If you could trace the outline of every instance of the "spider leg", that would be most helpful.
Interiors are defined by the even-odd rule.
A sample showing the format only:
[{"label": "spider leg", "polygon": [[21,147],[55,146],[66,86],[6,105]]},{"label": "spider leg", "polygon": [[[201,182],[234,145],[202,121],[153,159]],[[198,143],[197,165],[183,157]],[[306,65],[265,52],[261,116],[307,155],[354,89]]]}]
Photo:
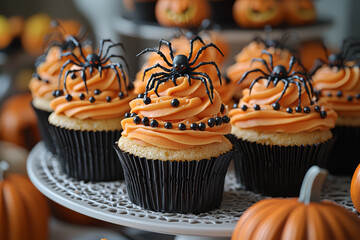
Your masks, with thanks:
[{"label": "spider leg", "polygon": [[191,85],[191,80],[189,74],[187,74],[183,75],[187,77],[187,80],[190,87]]},{"label": "spider leg", "polygon": [[[211,43],[208,44],[200,48],[197,53],[193,61],[190,63],[188,64],[191,66],[197,61],[202,52],[208,48],[208,47],[212,47],[214,48],[220,52],[222,56],[224,56],[222,52],[215,44]],[[189,60],[190,62],[190,59]]]},{"label": "spider leg", "polygon": [[281,95],[279,97],[275,102],[276,103],[278,103],[281,99],[285,93],[289,86],[289,82],[287,81],[284,80],[286,79],[282,79],[283,83],[284,81],[284,85]]},{"label": "spider leg", "polygon": [[85,89],[87,94],[88,94],[88,90],[86,80],[87,80],[86,77],[85,71],[87,67],[84,67],[81,72],[81,76],[84,83]]},{"label": "spider leg", "polygon": [[[120,64],[112,64],[110,65],[104,66],[103,69],[109,69],[109,68],[113,70],[115,72],[117,79],[117,80],[119,87],[119,91],[122,92],[121,81],[120,75],[119,75],[117,67],[120,68],[120,69],[123,79],[125,83],[125,87],[127,81],[126,77],[123,72],[122,67],[121,69]],[[126,92],[128,96],[128,90],[127,88],[126,88]],[[101,76],[101,73],[100,74]]]},{"label": "spider leg", "polygon": [[[295,82],[299,82],[303,85],[308,96],[310,101],[312,101],[312,98],[311,98],[313,95],[313,89],[312,89],[310,81],[307,81],[305,77],[305,79],[296,75],[289,78],[289,80],[293,81],[295,79],[300,80]],[[305,83],[308,82],[310,86],[310,91],[308,85]]]},{"label": "spider leg", "polygon": [[158,50],[160,51],[161,47],[162,44],[166,44],[167,45],[169,49],[169,53],[172,60],[174,59],[173,48],[172,50],[171,42],[161,39],[160,41],[159,39],[159,46]]},{"label": "spider leg", "polygon": [[291,58],[289,62],[289,68],[287,72],[288,75],[291,71],[293,67],[293,66],[297,61],[297,59],[293,56],[291,56]]},{"label": "spider leg", "polygon": [[177,85],[176,78],[177,80],[177,75],[173,74],[172,75],[172,81],[175,86],[177,86]]},{"label": "spider leg", "polygon": [[360,44],[360,38],[356,37],[348,37],[350,38],[346,38],[342,43],[341,50],[341,55],[344,59],[348,59],[349,55],[348,55],[350,51],[350,57],[351,55],[351,51],[352,51],[354,47],[358,47]]},{"label": "spider leg", "polygon": [[211,103],[213,103],[212,100],[208,86],[206,82],[206,79],[203,77],[202,77],[191,75],[191,78],[198,80],[200,80],[205,86],[206,92],[208,96]]},{"label": "spider leg", "polygon": [[129,66],[124,56],[118,55],[111,55],[105,59],[100,60],[100,63],[101,65],[106,63],[107,62],[112,58],[116,57],[122,59],[125,64],[126,67],[129,72]]},{"label": "spider leg", "polygon": [[213,98],[213,89],[214,89],[211,78],[208,75],[208,74],[201,72],[191,72],[190,75],[200,75],[205,78],[206,78],[206,79],[209,83],[211,94],[211,98]]},{"label": "spider leg", "polygon": [[159,64],[161,63],[159,63],[155,64],[155,65],[144,70],[143,78],[142,81],[144,81],[145,76],[147,72],[153,69],[158,67],[167,72],[171,72],[171,70],[164,67]]},{"label": "spider leg", "polygon": [[268,55],[269,59],[269,61],[271,69],[273,69],[274,68],[273,63],[273,58],[272,54],[271,54],[267,51],[263,49],[261,52],[261,54],[265,54]]},{"label": "spider leg", "polygon": [[241,83],[250,73],[256,72],[260,72],[266,77],[270,77],[270,75],[265,73],[265,72],[260,69],[255,69],[248,71],[244,73],[244,74],[238,82],[237,84]]},{"label": "spider leg", "polygon": [[115,43],[109,46],[108,47],[106,53],[103,55],[99,53],[100,61],[104,60],[109,53],[110,49],[114,47],[120,46],[124,52],[125,50],[125,49],[122,43],[118,42],[120,43]]},{"label": "spider leg", "polygon": [[313,68],[309,71],[309,75],[312,77],[317,71],[318,70],[325,64],[326,64],[323,60],[319,59],[318,58],[315,62],[315,64]]},{"label": "spider leg", "polygon": [[82,56],[83,60],[87,61],[86,60],[86,59],[83,53],[81,45],[76,39],[74,36],[69,36],[69,40],[71,40],[74,44],[76,46],[79,48],[80,54]]},{"label": "spider leg", "polygon": [[217,71],[217,75],[221,85],[222,85],[222,83],[221,74],[219,69],[216,63],[212,61],[208,62],[201,62],[196,66],[194,68],[190,68],[190,71],[193,71],[200,67],[204,65],[209,65],[209,64],[214,66],[215,67]]},{"label": "spider leg", "polygon": [[[259,77],[252,81],[251,85],[249,87],[249,96],[251,93],[252,89],[255,84],[256,83],[261,79],[268,79],[266,77],[262,76]],[[270,81],[268,81],[267,88],[268,86]]]},{"label": "spider leg", "polygon": [[158,54],[158,55],[162,57],[162,58],[166,63],[169,67],[173,67],[173,64],[170,63],[166,57],[161,51],[151,48],[147,48],[145,49],[136,55],[137,57],[147,52],[154,52]]},{"label": "spider leg", "polygon": [[156,85],[154,89],[155,94],[159,97],[158,90],[158,89],[160,85],[161,84],[167,81],[169,79],[165,77],[166,78],[162,78],[158,79]]},{"label": "spider leg", "polygon": [[265,66],[269,73],[270,73],[273,71],[271,70],[270,69],[267,62],[263,59],[261,58],[253,58],[251,61],[251,63],[256,62],[254,61],[260,62]]},{"label": "spider leg", "polygon": [[74,61],[70,59],[68,60],[64,63],[60,69],[59,79],[58,86],[60,89],[60,82],[63,71],[66,67],[67,65],[71,63],[77,66],[82,67],[83,67],[83,66],[79,64],[74,62]]},{"label": "spider leg", "polygon": [[[92,76],[93,68],[94,67],[90,66],[89,67],[90,71],[89,69],[90,75],[91,76]],[[100,74],[101,76],[101,73]]]},{"label": "spider leg", "polygon": [[[156,73],[153,73],[150,77],[147,83],[146,88],[146,93],[150,90],[154,88],[155,83],[158,79],[163,78],[167,78],[169,74],[167,73],[160,72]],[[159,96],[157,92],[156,91],[157,96]],[[159,76],[160,78],[158,78]],[[151,82],[151,86],[150,84]]]},{"label": "spider leg", "polygon": [[103,69],[101,65],[98,66],[98,71],[100,75],[100,79],[102,76],[102,69]]},{"label": "spider leg", "polygon": [[71,56],[74,57],[75,61],[78,61],[78,64],[82,64],[82,63],[79,59],[73,52],[69,51],[68,52],[62,53],[60,55],[59,60],[63,57]]},{"label": "spider leg", "polygon": [[189,62],[191,58],[193,53],[193,45],[195,41],[200,41],[204,46],[205,44],[202,39],[201,37],[196,35],[195,37],[190,40],[190,51],[188,56],[188,60]]},{"label": "spider leg", "polygon": [[[69,73],[74,73],[82,70],[80,69],[73,69],[75,70],[70,70],[66,71],[63,82],[64,91],[65,90],[67,91],[66,83],[66,79]],[[59,89],[60,87],[60,81],[59,83]]]}]

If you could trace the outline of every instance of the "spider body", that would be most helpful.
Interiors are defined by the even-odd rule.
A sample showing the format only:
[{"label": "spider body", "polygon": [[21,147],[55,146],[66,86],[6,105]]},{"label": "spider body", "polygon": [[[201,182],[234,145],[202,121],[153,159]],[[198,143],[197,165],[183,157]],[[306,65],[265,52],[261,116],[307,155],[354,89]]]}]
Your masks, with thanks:
[{"label": "spider body", "polygon": [[274,108],[279,109],[279,105],[278,103],[284,95],[290,84],[296,84],[298,91],[298,107],[302,106],[301,105],[301,96],[302,88],[304,88],[311,102],[312,102],[313,90],[310,78],[307,72],[296,71],[292,71],[293,66],[298,60],[292,56],[289,63],[289,69],[282,65],[273,66],[273,58],[271,54],[264,49],[261,54],[265,54],[269,56],[269,65],[265,60],[261,58],[256,58],[251,61],[256,61],[260,62],[266,67],[266,71],[259,69],[255,69],[245,72],[241,79],[239,80],[238,84],[244,80],[249,74],[256,72],[262,73],[262,75],[253,80],[249,88],[249,95],[253,87],[259,80],[263,79],[267,80],[267,88],[271,82],[275,86],[280,82],[284,82],[284,87],[282,92],[279,98],[273,103]]},{"label": "spider body", "polygon": [[[212,104],[213,92],[213,86],[212,81],[208,74],[200,71],[195,71],[200,67],[206,65],[213,65],[216,69],[218,78],[221,84],[221,75],[218,67],[216,63],[212,61],[196,63],[201,54],[209,47],[213,47],[223,55],[221,51],[215,44],[211,43],[205,45],[204,41],[198,36],[196,36],[190,40],[190,49],[188,57],[182,54],[174,56],[174,52],[171,46],[171,42],[163,40],[159,41],[159,49],[147,48],[138,54],[137,57],[147,52],[155,52],[165,61],[166,67],[158,63],[144,70],[143,79],[144,80],[146,73],[151,70],[155,68],[159,68],[163,70],[152,74],[148,80],[145,92],[145,96],[147,96],[148,92],[153,89],[156,95],[159,96],[158,89],[161,84],[170,80],[177,86],[176,79],[183,76],[187,78],[190,86],[191,84],[191,79],[197,80],[201,81],[204,85],[208,96]],[[193,46],[195,41],[200,41],[203,45],[196,53],[195,57],[192,60],[193,52]],[[164,53],[160,51],[162,44],[166,44],[169,49],[169,53],[171,60],[168,60]]]},{"label": "spider body", "polygon": [[[128,69],[128,65],[124,57],[120,55],[109,54],[111,48],[119,46],[123,48],[123,45],[120,43],[114,43],[109,39],[102,39],[100,42],[100,48],[98,53],[90,53],[85,57],[80,43],[74,37],[70,36],[70,39],[77,48],[78,46],[80,53],[80,57],[78,57],[71,51],[66,52],[61,54],[61,57],[66,56],[72,56],[73,58],[66,61],[60,69],[59,82],[60,83],[63,71],[70,63],[79,67],[78,69],[73,69],[66,71],[63,82],[64,88],[67,92],[66,83],[66,79],[69,74],[73,78],[77,77],[74,75],[79,71],[85,86],[86,92],[88,93],[86,74],[85,73],[86,69],[89,69],[91,76],[95,68],[100,73],[100,77],[104,69],[111,69],[115,72],[118,82],[120,92],[118,96],[123,95],[121,84],[121,78],[124,82],[126,87],[126,91],[127,95],[131,84],[127,80],[127,78],[123,67],[121,63],[108,63],[110,59],[115,57],[119,58],[123,60],[127,69]],[[106,42],[111,43],[104,52],[104,46]],[[122,76],[120,79],[119,69]]]}]

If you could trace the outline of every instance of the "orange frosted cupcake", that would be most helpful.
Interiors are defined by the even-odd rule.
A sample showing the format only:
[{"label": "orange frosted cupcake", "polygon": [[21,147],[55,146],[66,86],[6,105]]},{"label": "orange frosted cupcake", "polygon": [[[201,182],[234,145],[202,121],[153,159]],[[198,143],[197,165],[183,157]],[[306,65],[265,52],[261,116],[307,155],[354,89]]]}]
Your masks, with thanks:
[{"label": "orange frosted cupcake", "polygon": [[359,39],[349,39],[344,41],[343,47],[339,53],[331,54],[328,59],[328,63],[321,65],[313,76],[314,84],[314,88],[319,91],[320,96],[332,106],[339,116],[336,123],[336,127],[332,130],[337,137],[335,145],[331,153],[328,166],[330,173],[351,176],[359,163],[358,153],[358,144],[360,140],[360,70],[358,62],[360,59],[352,47],[360,43]]},{"label": "orange frosted cupcake", "polygon": [[[212,79],[204,72],[197,71],[197,65],[188,59],[192,56],[176,55],[171,54],[171,58],[163,60],[168,63],[161,67],[157,67],[157,72],[150,77],[143,97],[130,102],[131,111],[121,123],[124,130],[116,146],[118,154],[124,170],[129,197],[132,202],[146,209],[165,212],[194,213],[206,212],[219,207],[221,203],[225,177],[232,153],[232,144],[225,136],[231,132],[230,118],[226,115],[229,109],[222,103],[219,93],[212,87]],[[204,45],[195,55],[201,51],[205,52],[213,45]],[[148,49],[144,52],[153,51],[162,56],[162,52],[155,49]]]},{"label": "orange frosted cupcake", "polygon": [[[308,168],[313,165],[325,166],[327,155],[333,144],[333,137],[330,129],[334,127],[337,116],[336,112],[321,101],[316,101],[313,92],[313,88],[307,73],[298,72],[292,73],[291,67],[297,59],[291,58],[289,69],[281,65],[273,66],[268,66],[270,71],[263,71],[261,78],[252,76],[252,71],[246,73],[241,80],[252,78],[252,83],[248,89],[243,90],[243,96],[239,102],[239,107],[231,110],[229,114],[232,125],[232,133],[238,139],[239,153],[234,160],[237,177],[240,182],[245,188],[265,195],[278,196],[293,196],[298,194],[302,180]],[[271,54],[266,53],[271,59]]]},{"label": "orange frosted cupcake", "polygon": [[[123,172],[119,162],[116,158],[112,145],[120,136],[122,130],[120,123],[125,113],[129,111],[129,103],[136,95],[132,93],[133,87],[128,78],[125,67],[119,63],[112,63],[113,56],[109,54],[108,49],[120,45],[108,40],[101,40],[99,53],[92,53],[85,55],[80,49],[80,57],[76,57],[75,61],[69,60],[62,66],[60,75],[64,89],[50,104],[54,112],[49,116],[50,130],[55,139],[57,150],[62,167],[66,174],[79,180],[92,181],[99,181],[115,180],[123,178]],[[66,56],[76,56],[71,51],[61,55]],[[65,71],[67,67],[71,69]]]}]

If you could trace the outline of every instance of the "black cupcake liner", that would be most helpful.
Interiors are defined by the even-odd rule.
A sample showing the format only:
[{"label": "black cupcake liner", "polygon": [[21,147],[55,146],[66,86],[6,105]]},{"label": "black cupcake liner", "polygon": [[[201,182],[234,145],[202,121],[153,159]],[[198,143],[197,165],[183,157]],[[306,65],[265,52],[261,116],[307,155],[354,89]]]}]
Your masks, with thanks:
[{"label": "black cupcake liner", "polygon": [[49,131],[49,127],[50,125],[48,121],[48,118],[51,113],[51,112],[39,109],[34,106],[32,102],[31,105],[33,108],[36,114],[38,120],[37,122],[41,137],[44,143],[46,148],[53,154],[55,155],[56,153],[56,149],[54,141]]},{"label": "black cupcake liner", "polygon": [[342,126],[336,126],[332,131],[335,136],[336,134],[336,140],[334,145],[329,156],[327,167],[330,173],[334,175],[352,176],[357,167],[360,163],[360,127]]},{"label": "black cupcake liner", "polygon": [[90,131],[70,130],[50,124],[49,128],[50,132],[53,136],[56,143],[58,158],[63,171],[70,177],[80,180],[97,182],[98,181],[105,181],[124,180],[123,171],[112,146],[114,142],[120,138],[122,130],[108,131]]},{"label": "black cupcake liner", "polygon": [[159,212],[192,213],[196,214],[209,211],[220,207],[222,200],[225,178],[233,151],[232,150],[217,157],[195,161],[165,161],[142,158],[120,150],[116,143],[114,147],[118,155],[124,171],[125,180],[130,201],[139,206],[145,209]]},{"label": "black cupcake liner", "polygon": [[333,138],[323,143],[310,145],[294,146],[275,146],[261,144],[240,139],[237,139],[237,144],[238,150],[234,155],[234,167],[237,180],[243,188],[266,196],[279,197],[289,197],[298,196],[303,179],[307,171],[311,166],[316,165],[321,167],[325,167],[329,153],[334,143]]}]

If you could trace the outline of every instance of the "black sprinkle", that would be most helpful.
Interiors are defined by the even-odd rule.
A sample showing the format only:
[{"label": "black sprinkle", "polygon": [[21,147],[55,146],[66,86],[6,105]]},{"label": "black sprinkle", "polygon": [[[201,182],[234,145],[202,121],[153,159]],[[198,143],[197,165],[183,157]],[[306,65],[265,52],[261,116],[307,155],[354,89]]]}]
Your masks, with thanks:
[{"label": "black sprinkle", "polygon": [[94,97],[90,97],[89,99],[90,103],[94,103],[95,102],[95,98]]},{"label": "black sprinkle", "polygon": [[138,114],[134,112],[130,114],[130,117],[134,117]]},{"label": "black sprinkle", "polygon": [[129,83],[128,87],[128,91],[129,89],[130,91],[134,89],[134,85],[131,81],[131,83]]},{"label": "black sprinkle", "polygon": [[111,100],[112,100],[110,96],[107,96],[106,99],[107,102],[111,102]]},{"label": "black sprinkle", "polygon": [[71,101],[72,100],[72,96],[69,94],[68,93],[65,97],[65,98],[67,101]]},{"label": "black sprinkle", "polygon": [[118,96],[119,96],[120,99],[123,99],[125,97],[123,92],[119,92]]},{"label": "black sprinkle", "polygon": [[171,129],[172,127],[172,123],[170,122],[166,122],[164,126],[166,129]]},{"label": "black sprinkle", "polygon": [[172,107],[178,107],[180,104],[179,100],[177,99],[173,99],[171,102]]},{"label": "black sprinkle", "polygon": [[353,96],[349,95],[348,97],[347,95],[347,101],[352,101],[353,100]]},{"label": "black sprinkle", "polygon": [[312,110],[308,107],[304,107],[304,109],[303,109],[305,113],[310,113],[311,111]]},{"label": "black sprinkle", "polygon": [[332,93],[329,92],[327,95],[327,97],[332,97]]},{"label": "black sprinkle", "polygon": [[316,107],[314,108],[316,112],[320,112],[321,108],[321,107],[317,105],[318,106],[314,106]]},{"label": "black sprinkle", "polygon": [[221,104],[220,112],[223,113],[225,109],[225,105],[223,104]]},{"label": "black sprinkle", "polygon": [[154,128],[158,127],[158,122],[155,120],[151,120],[150,125],[150,126]]},{"label": "black sprinkle", "polygon": [[296,112],[301,112],[302,110],[303,109],[299,106],[298,105],[295,109]]},{"label": "black sprinkle", "polygon": [[204,131],[206,128],[206,124],[202,122],[198,124],[198,128],[200,131]]},{"label": "black sprinkle", "polygon": [[238,108],[238,104],[236,103],[234,103],[233,106],[234,109]]},{"label": "black sprinkle", "polygon": [[198,124],[196,123],[191,123],[190,125],[190,129],[193,130],[197,130],[198,128]]},{"label": "black sprinkle", "polygon": [[178,126],[179,130],[183,131],[186,130],[186,125],[184,123],[180,123]]},{"label": "black sprinkle", "polygon": [[215,121],[216,126],[221,125],[223,121],[222,122],[222,117],[217,117],[216,116]]},{"label": "black sprinkle", "polygon": [[355,96],[355,97],[358,101],[360,98],[360,93],[357,93]]},{"label": "black sprinkle", "polygon": [[229,123],[230,122],[230,118],[226,115],[222,117],[222,121],[225,123]]},{"label": "black sprinkle", "polygon": [[286,110],[287,113],[292,113],[293,111],[294,110],[290,107],[289,106]]},{"label": "black sprinkle", "polygon": [[213,118],[209,118],[208,121],[208,126],[210,127],[214,127],[215,125],[215,119]]},{"label": "black sprinkle", "polygon": [[101,94],[101,91],[99,89],[95,89],[94,92],[95,95],[97,95]]},{"label": "black sprinkle", "polygon": [[86,99],[85,98],[85,94],[84,93],[80,93],[79,95],[79,99],[82,100]]},{"label": "black sprinkle", "polygon": [[63,91],[61,90],[56,90],[55,93],[55,97],[59,97],[59,96],[63,95]]},{"label": "black sprinkle", "polygon": [[254,110],[260,110],[260,106],[257,104],[256,104],[253,106]]},{"label": "black sprinkle", "polygon": [[53,91],[52,92],[53,97],[57,97],[56,92],[58,91],[55,90]]},{"label": "black sprinkle", "polygon": [[127,112],[127,114],[126,112],[124,116],[126,117],[124,118],[129,118],[131,114],[129,113],[131,112]]},{"label": "black sprinkle", "polygon": [[322,118],[326,118],[327,114],[327,112],[325,111],[321,111],[320,114],[321,119]]},{"label": "black sprinkle", "polygon": [[343,95],[341,90],[339,90],[338,92],[337,90],[336,96],[338,97],[342,97],[342,95]]},{"label": "black sprinkle", "polygon": [[134,116],[136,117],[133,117],[133,120],[135,124],[140,124],[141,120],[142,119],[138,116]]},{"label": "black sprinkle", "polygon": [[72,78],[70,79],[75,79],[77,77],[75,73],[72,73],[70,77]]},{"label": "black sprinkle", "polygon": [[147,97],[147,96],[143,98],[144,105],[145,103],[146,105],[151,103],[151,101],[150,97]]},{"label": "black sprinkle", "polygon": [[148,118],[149,117],[143,117],[142,122],[145,126],[149,126],[149,122],[150,122]]},{"label": "black sprinkle", "polygon": [[246,111],[248,107],[244,104],[244,105],[241,106],[241,110]]},{"label": "black sprinkle", "polygon": [[145,94],[143,93],[139,93],[137,96],[137,98],[144,98]]},{"label": "black sprinkle", "polygon": [[272,106],[274,110],[279,110],[280,108],[280,104],[278,103],[273,103]]},{"label": "black sprinkle", "polygon": [[44,80],[42,81],[46,84],[49,84],[51,82],[48,80]]}]

